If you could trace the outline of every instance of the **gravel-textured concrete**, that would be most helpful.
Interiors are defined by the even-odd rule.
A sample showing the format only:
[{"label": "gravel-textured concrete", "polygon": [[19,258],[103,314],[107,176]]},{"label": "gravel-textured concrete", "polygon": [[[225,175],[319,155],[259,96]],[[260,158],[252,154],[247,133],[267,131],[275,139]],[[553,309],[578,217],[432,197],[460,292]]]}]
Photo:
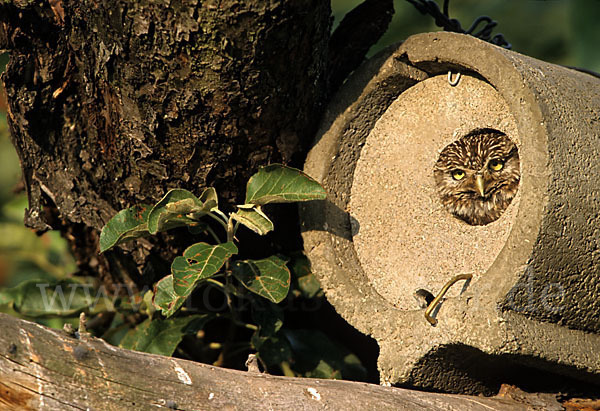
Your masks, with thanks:
[{"label": "gravel-textured concrete", "polygon": [[[301,205],[305,248],[329,300],[351,325],[376,338],[380,346],[379,366],[383,382],[406,382],[434,389],[468,392],[489,391],[496,371],[516,362],[596,383],[600,382],[600,255],[598,244],[600,236],[600,79],[508,51],[468,36],[451,33],[431,33],[411,37],[399,48],[392,48],[370,60],[352,76],[328,108],[318,137],[304,169],[328,189],[328,200]],[[492,127],[506,132],[518,144],[521,163],[519,197],[498,221],[482,227],[467,227],[446,214],[436,200],[430,171],[440,150],[450,142],[477,127]],[[417,285],[435,293],[451,274],[473,271],[475,278],[459,296],[461,284],[455,286],[436,314],[438,326],[431,326],[410,299]],[[444,80],[448,70],[464,73],[460,83],[452,89]]]},{"label": "gravel-textured concrete", "polygon": [[[433,176],[433,167],[440,153],[448,144],[478,128],[492,128],[503,132],[518,142],[516,124],[504,100],[487,82],[463,74],[457,86],[451,86],[445,74],[432,77],[413,86],[399,96],[377,122],[367,138],[356,167],[348,210],[354,221],[353,240],[362,268],[378,293],[400,309],[414,309],[418,307],[413,295],[416,289],[423,288],[435,293],[455,274],[472,273],[474,282],[488,270],[504,246],[518,208],[518,201],[513,202],[500,219],[486,226],[472,226],[450,215],[440,202]],[[458,286],[449,291],[448,296],[457,296],[462,287]]]}]

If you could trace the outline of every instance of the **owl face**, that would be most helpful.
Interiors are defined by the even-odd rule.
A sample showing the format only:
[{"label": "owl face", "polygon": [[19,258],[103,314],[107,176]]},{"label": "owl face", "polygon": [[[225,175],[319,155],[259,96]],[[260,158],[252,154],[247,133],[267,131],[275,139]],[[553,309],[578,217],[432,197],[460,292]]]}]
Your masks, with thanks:
[{"label": "owl face", "polygon": [[497,220],[508,206],[517,193],[520,177],[520,165],[517,147],[506,135],[498,131],[489,129],[482,129],[469,134],[449,145],[441,152],[439,158],[434,167],[434,177],[442,203],[450,213],[472,225],[483,225]]}]

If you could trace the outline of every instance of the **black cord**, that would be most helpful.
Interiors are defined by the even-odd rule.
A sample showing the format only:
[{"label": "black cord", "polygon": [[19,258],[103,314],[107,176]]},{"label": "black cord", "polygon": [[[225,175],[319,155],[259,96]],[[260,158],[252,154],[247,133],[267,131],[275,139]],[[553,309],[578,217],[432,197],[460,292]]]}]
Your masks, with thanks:
[{"label": "black cord", "polygon": [[[449,0],[444,0],[443,7],[443,13],[440,9],[436,1],[430,0],[406,0],[414,6],[417,10],[423,14],[431,15],[435,20],[435,24],[447,31],[467,34],[507,49],[511,49],[512,45],[507,41],[501,33],[491,36],[493,29],[499,24],[488,16],[481,16],[476,19],[466,32],[462,27],[457,19],[451,19],[449,16]],[[587,69],[569,66],[563,66],[565,67],[591,75],[600,79],[600,73]],[[485,23],[482,29],[473,34],[473,32],[480,26],[482,22]]]},{"label": "black cord", "polygon": [[[472,24],[469,29],[465,31],[458,20],[449,18],[449,0],[444,0],[443,7],[443,13],[440,9],[436,1],[432,0],[406,0],[414,6],[417,10],[423,14],[429,15],[433,17],[437,26],[442,28],[446,31],[468,34],[485,41],[510,50],[512,46],[500,32],[492,37],[492,30],[499,24],[488,16],[478,17]],[[482,21],[485,25],[480,30],[475,33],[473,32],[481,25]]]}]

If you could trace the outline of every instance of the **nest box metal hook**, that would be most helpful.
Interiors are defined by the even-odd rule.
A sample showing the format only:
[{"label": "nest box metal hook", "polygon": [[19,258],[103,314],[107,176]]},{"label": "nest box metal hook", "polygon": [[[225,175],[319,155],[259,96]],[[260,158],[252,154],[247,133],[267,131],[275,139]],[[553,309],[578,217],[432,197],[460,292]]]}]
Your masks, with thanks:
[{"label": "nest box metal hook", "polygon": [[460,274],[455,276],[449,281],[445,284],[439,293],[428,306],[425,312],[425,317],[430,324],[434,326],[437,324],[437,320],[431,316],[431,314],[435,308],[439,303],[446,293],[450,287],[460,280],[468,280],[472,279],[472,274]]},{"label": "nest box metal hook", "polygon": [[448,82],[452,87],[457,86],[460,80],[461,74],[460,72],[457,72],[454,81],[452,78],[452,72],[450,69],[448,72]]}]

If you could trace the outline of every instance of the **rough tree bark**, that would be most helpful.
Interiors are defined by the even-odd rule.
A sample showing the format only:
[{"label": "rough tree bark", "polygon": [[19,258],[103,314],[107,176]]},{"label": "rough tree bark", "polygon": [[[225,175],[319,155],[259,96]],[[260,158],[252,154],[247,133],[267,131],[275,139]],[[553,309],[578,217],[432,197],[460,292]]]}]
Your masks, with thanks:
[{"label": "rough tree bark", "polygon": [[149,255],[162,255],[167,260],[182,247],[171,241],[125,253],[115,252],[97,257],[98,231],[115,212],[136,203],[157,201],[169,188],[182,187],[198,193],[205,186],[214,186],[224,201],[230,205],[242,199],[245,181],[261,165],[278,162],[300,166],[319,120],[319,114],[326,98],[363,59],[370,46],[384,33],[393,13],[393,0],[368,0],[345,20],[329,42],[331,21],[329,0],[260,0],[241,2],[232,0],[188,1],[79,1],[75,2],[14,0],[0,5],[0,48],[11,51],[4,80],[9,103],[8,122],[21,161],[29,202],[25,224],[39,231],[59,228],[70,241],[82,273],[103,276],[106,285],[126,279],[127,273],[149,271]]},{"label": "rough tree bark", "polygon": [[[197,192],[207,186],[215,186],[224,201],[231,203],[241,198],[247,178],[260,165],[272,162],[290,163],[311,138],[326,91],[325,72],[330,21],[328,0],[265,1],[88,1],[66,2],[55,0],[46,3],[19,1],[1,5],[2,29],[0,47],[10,50],[10,59],[4,79],[9,102],[8,120],[13,140],[21,160],[29,202],[25,223],[38,230],[60,229],[72,243],[82,271],[107,277],[123,271],[145,270],[150,250],[143,250],[134,255],[135,263],[117,253],[106,259],[96,257],[98,231],[116,211],[136,203],[157,201],[169,188],[182,187]],[[163,244],[160,251],[167,257],[173,246]]]}]

